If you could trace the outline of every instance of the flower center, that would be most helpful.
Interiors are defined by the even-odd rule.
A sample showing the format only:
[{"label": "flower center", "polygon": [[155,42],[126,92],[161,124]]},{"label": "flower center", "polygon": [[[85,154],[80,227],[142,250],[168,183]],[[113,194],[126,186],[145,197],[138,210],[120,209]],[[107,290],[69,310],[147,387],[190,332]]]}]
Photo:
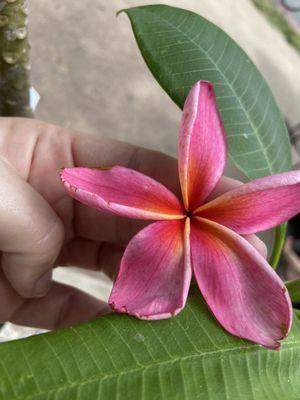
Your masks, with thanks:
[{"label": "flower center", "polygon": [[192,218],[191,217],[193,216],[193,212],[191,211],[186,211],[186,217]]}]

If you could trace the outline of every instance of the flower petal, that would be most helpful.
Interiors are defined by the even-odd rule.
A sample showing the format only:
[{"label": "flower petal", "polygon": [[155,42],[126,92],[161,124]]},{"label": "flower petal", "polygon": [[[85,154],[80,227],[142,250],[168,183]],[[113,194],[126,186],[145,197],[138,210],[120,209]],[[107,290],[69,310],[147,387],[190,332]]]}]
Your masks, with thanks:
[{"label": "flower petal", "polygon": [[300,171],[292,171],[254,180],[227,192],[196,210],[195,215],[211,220],[226,226],[238,233],[243,234],[251,234],[271,228],[289,219],[300,212]]},{"label": "flower petal", "polygon": [[90,168],[65,168],[61,173],[61,178],[66,188],[70,195],[82,203],[95,208],[109,211],[118,215],[141,219],[159,220],[170,219],[179,219],[184,218],[181,203],[174,194],[161,184],[147,176],[133,170],[124,167],[116,166],[115,167],[102,169]]},{"label": "flower petal", "polygon": [[110,296],[109,303],[115,311],[131,314],[142,319],[165,319],[177,314],[185,305],[191,279],[191,273],[189,243],[189,218],[185,221],[162,221],[151,224],[136,235],[129,243],[122,259],[119,273]]},{"label": "flower petal", "polygon": [[192,219],[191,230],[191,254],[192,266],[200,289],[206,301],[216,318],[225,329],[232,334],[258,343],[267,347],[276,349],[281,346],[278,341],[286,337],[290,329],[292,320],[292,312],[291,303],[284,284],[262,256],[245,239],[229,229],[218,224],[201,218]]},{"label": "flower petal", "polygon": [[179,141],[179,175],[184,203],[187,210],[191,211],[200,205],[208,196],[214,188],[222,175],[226,160],[226,140],[225,129],[218,111],[212,82],[198,81],[192,88],[188,95],[184,106],[180,128]]}]

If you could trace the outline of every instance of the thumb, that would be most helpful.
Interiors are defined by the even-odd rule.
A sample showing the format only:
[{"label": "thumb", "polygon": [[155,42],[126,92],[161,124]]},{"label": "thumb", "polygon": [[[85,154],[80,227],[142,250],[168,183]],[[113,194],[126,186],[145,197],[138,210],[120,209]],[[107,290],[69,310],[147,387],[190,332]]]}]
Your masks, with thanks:
[{"label": "thumb", "polygon": [[34,297],[44,295],[50,284],[53,264],[58,255],[64,239],[64,229],[62,223],[50,206],[39,193],[34,190],[30,185],[19,176],[14,168],[5,160],[1,157],[0,162],[0,247],[2,254],[1,264],[4,273],[15,290],[23,297]]}]

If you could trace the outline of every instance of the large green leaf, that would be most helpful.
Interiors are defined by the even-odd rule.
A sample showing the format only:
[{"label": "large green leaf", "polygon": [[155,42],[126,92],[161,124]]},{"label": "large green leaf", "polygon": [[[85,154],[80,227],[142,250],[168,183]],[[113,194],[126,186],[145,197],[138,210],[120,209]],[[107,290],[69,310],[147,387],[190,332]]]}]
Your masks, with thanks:
[{"label": "large green leaf", "polygon": [[262,76],[246,54],[230,37],[219,28],[202,17],[190,11],[163,5],[150,5],[125,10],[130,19],[137,42],[144,58],[153,75],[164,89],[177,104],[182,107],[186,96],[193,83],[200,79],[209,80],[214,83],[219,107],[228,134],[229,152],[232,159],[239,168],[251,179],[290,169],[291,165],[290,143],[288,139],[287,130],[272,94]]},{"label": "large green leaf", "polygon": [[197,289],[193,290],[185,310],[178,316],[168,321],[145,322],[126,316],[111,315],[94,322],[62,331],[42,335],[23,340],[2,344],[0,348],[0,400],[28,399],[37,400],[51,399],[60,400],[72,399],[85,400],[143,400],[148,399],[209,400],[294,400],[299,399],[300,387],[300,321],[295,319],[293,330],[288,339],[284,341],[281,351],[266,350],[257,345],[251,344],[227,334],[219,327],[202,301]]},{"label": "large green leaf", "polygon": [[[136,39],[142,54],[149,68],[157,80],[174,101],[182,108],[187,94],[193,84],[198,80],[208,80],[214,82],[218,105],[227,131],[229,150],[231,158],[241,171],[250,179],[285,171],[291,169],[291,149],[286,127],[274,98],[263,77],[243,50],[221,29],[195,13],[183,9],[162,5],[149,5],[125,10],[130,19]],[[274,248],[270,260],[271,265],[276,269],[283,245],[287,226],[277,228]]]}]

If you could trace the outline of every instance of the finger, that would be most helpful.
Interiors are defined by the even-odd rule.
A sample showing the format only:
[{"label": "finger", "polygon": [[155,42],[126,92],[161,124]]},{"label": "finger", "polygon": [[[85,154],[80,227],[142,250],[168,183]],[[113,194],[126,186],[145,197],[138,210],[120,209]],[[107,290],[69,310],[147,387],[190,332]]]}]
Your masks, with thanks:
[{"label": "finger", "polygon": [[0,249],[3,253],[1,262],[3,271],[13,287],[19,294],[25,297],[39,296],[43,295],[49,286],[51,279],[51,270],[60,250],[64,235],[64,229],[59,219],[42,197],[35,191],[21,178],[17,174],[13,168],[7,162],[0,160],[1,175],[0,182]]},{"label": "finger", "polygon": [[10,322],[27,326],[32,326],[51,330],[70,326],[91,320],[102,315],[109,314],[111,310],[107,303],[96,299],[89,295],[74,288],[61,284],[53,283],[51,289],[46,296],[40,299],[29,299],[25,301],[15,314],[11,318]]},{"label": "finger", "polygon": [[206,201],[209,201],[217,197],[230,190],[234,189],[234,188],[242,185],[243,184],[242,182],[235,179],[229,177],[223,176],[218,183]]},{"label": "finger", "polygon": [[139,147],[115,140],[107,139],[101,139],[91,135],[78,134],[74,136],[73,145],[73,156],[75,166],[106,166],[121,165],[136,170],[145,174],[162,183],[176,194],[180,195],[180,189],[177,165],[177,160],[165,154],[155,151]]},{"label": "finger", "polygon": [[110,307],[105,303],[92,297],[87,294],[69,286],[56,283],[52,283],[51,288],[45,297],[38,299],[25,299],[18,295],[10,285],[2,279],[0,283],[0,297],[2,306],[0,313],[0,321],[5,322],[10,321],[10,322],[26,326],[32,326],[50,330],[69,326],[90,320],[99,316],[111,312]]},{"label": "finger", "polygon": [[244,237],[252,246],[256,248],[261,255],[265,258],[267,258],[268,250],[267,252],[267,247],[263,241],[257,236],[254,234],[250,234],[252,235],[244,235]]},{"label": "finger", "polygon": [[126,245],[133,236],[151,222],[147,221],[136,220],[124,217],[117,217],[114,215],[87,207],[75,201],[74,207],[75,214],[77,215],[76,222],[76,234],[84,238],[95,241],[108,242],[121,245]]},{"label": "finger", "polygon": [[60,266],[74,266],[96,270],[99,270],[105,273],[109,278],[114,279],[124,251],[124,247],[110,243],[105,242],[101,242],[80,238],[76,238],[68,243],[64,246],[61,253],[58,258],[56,264]]},{"label": "finger", "polygon": [[[175,159],[160,153],[144,149],[114,140],[100,138],[96,136],[80,134],[49,124],[40,121],[28,119],[4,118],[0,121],[4,132],[9,131],[9,139],[13,146],[1,148],[18,170],[19,174],[30,170],[29,161],[34,158],[34,167],[30,172],[30,181],[34,186],[53,206],[58,215],[65,221],[65,225],[73,228],[71,221],[72,211],[72,203],[65,193],[58,179],[58,169],[63,166],[93,166],[118,164],[133,168],[150,176],[164,184],[180,197],[180,189],[178,180],[177,163]],[[119,218],[94,210],[75,202],[75,215],[77,234],[90,239],[120,243],[127,243],[134,234],[146,225],[145,223],[124,218]],[[223,176],[208,200],[217,196],[241,184],[241,182]],[[45,185],[45,178],[41,179],[45,174],[45,150],[52,152],[55,156],[47,169],[47,180]],[[43,137],[35,151],[33,155],[25,146],[32,148],[32,134]],[[27,157],[21,157],[20,154],[31,154]],[[25,142],[20,144],[20,134]],[[7,152],[6,148],[13,148],[14,151]],[[69,237],[73,235],[66,230]]]},{"label": "finger", "polygon": [[[119,242],[118,237],[122,238],[122,243],[127,242],[139,229],[125,218],[121,221],[116,217],[104,215],[95,210],[87,211],[88,207],[72,201],[66,193],[59,179],[59,170],[63,167],[84,166],[123,165],[137,170],[158,180],[180,196],[177,167],[177,163],[175,159],[158,152],[144,149],[118,141],[109,139],[104,139],[98,136],[82,134],[36,120],[19,118],[2,118],[0,128],[0,151],[17,169],[19,174],[30,182],[33,187],[44,197],[64,223],[66,236],[69,239],[75,236],[79,236],[102,241]],[[45,154],[52,154],[50,158],[45,158]],[[73,213],[73,205],[75,205],[75,213]],[[7,136],[5,132],[10,132]]]},{"label": "finger", "polygon": [[[86,166],[98,166],[100,165],[109,166],[117,164],[131,168],[150,176],[163,184],[180,197],[181,197],[177,166],[177,161],[173,158],[158,152],[141,148],[117,141],[97,139],[91,136],[87,137],[78,134],[73,141],[73,152],[75,165]],[[127,243],[138,231],[148,224],[143,221],[134,221],[127,218],[122,218],[92,209],[75,201],[75,206],[76,224],[75,228],[78,235],[89,239],[123,244]]]},{"label": "finger", "polygon": [[284,251],[288,251],[292,250],[293,246],[294,240],[292,236],[287,236],[284,244]]}]

